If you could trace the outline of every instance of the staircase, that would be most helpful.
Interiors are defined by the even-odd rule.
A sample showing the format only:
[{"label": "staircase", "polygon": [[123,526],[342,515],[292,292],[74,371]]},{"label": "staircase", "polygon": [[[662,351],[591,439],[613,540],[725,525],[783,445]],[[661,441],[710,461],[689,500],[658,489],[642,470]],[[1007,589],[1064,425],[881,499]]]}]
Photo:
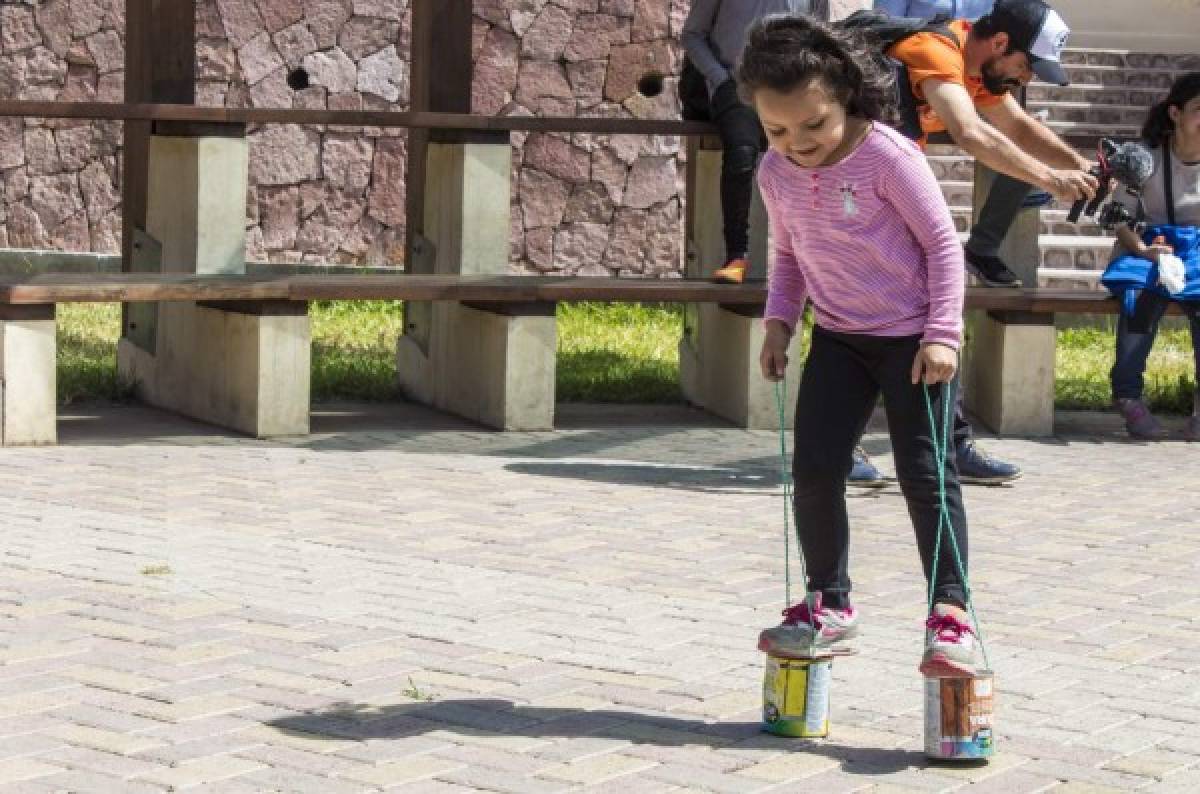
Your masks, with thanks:
[{"label": "staircase", "polygon": [[[1172,82],[1181,72],[1200,69],[1200,56],[1133,53],[1117,50],[1077,49],[1064,51],[1064,61],[1072,81],[1066,88],[1036,82],[1027,89],[1027,108],[1061,135],[1094,139],[1098,137],[1136,138],[1149,106],[1163,97]],[[1084,218],[1077,226],[1065,220],[1070,207],[1054,204],[1042,209],[1040,282],[1043,286],[1092,287],[1108,260],[1113,239],[1090,218]],[[955,146],[931,145],[928,150],[930,164],[938,178],[964,240],[970,225],[972,197],[973,160]]]}]

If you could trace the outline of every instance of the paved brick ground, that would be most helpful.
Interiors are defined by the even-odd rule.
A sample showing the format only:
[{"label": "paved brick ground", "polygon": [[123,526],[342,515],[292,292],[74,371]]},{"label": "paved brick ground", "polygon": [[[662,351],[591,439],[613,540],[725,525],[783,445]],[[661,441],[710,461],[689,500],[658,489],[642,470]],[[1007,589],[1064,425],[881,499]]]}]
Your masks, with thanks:
[{"label": "paved brick ground", "polygon": [[[289,444],[236,440],[161,413],[126,407],[80,411],[64,422],[61,447],[0,450],[0,506],[5,522],[0,598],[0,779],[2,792],[232,792],[489,791],[750,792],[754,791],[1189,792],[1200,790],[1200,626],[1198,448],[1178,443],[1139,445],[1120,440],[1110,419],[1063,417],[1064,437],[1049,441],[997,440],[991,448],[1025,464],[1029,474],[1017,488],[968,490],[976,588],[998,677],[1000,752],[985,768],[930,767],[922,758],[919,656],[923,592],[904,507],[896,491],[853,499],[853,572],[865,623],[860,655],[835,664],[833,736],[819,743],[779,739],[758,732],[761,656],[753,649],[757,630],[776,619],[782,602],[781,519],[773,435],[732,430],[677,411],[566,411],[559,433],[499,435],[407,407],[324,412],[313,438]],[[890,470],[882,434],[867,440]]]}]

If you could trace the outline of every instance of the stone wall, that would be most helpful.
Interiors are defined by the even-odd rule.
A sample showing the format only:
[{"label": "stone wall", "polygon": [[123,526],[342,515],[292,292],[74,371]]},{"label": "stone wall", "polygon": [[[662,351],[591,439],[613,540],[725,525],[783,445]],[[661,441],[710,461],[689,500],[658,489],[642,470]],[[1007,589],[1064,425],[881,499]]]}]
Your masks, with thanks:
[{"label": "stone wall", "polygon": [[[119,248],[120,231],[118,178],[121,135],[121,124],[0,118],[0,247],[53,248],[77,251],[113,252]],[[124,27],[124,5],[102,0],[54,0],[42,4],[0,4],[0,98],[120,101],[122,97],[124,57],[121,35]]]},{"label": "stone wall", "polygon": [[[678,38],[689,0],[475,0],[474,45],[477,67],[473,96],[474,113],[507,114],[677,117],[676,79],[681,57]],[[676,273],[680,269],[682,164],[678,138],[532,134],[514,137],[512,259],[519,270],[573,273]],[[408,90],[409,0],[200,0],[197,4],[197,103],[207,105],[349,109],[405,109]],[[247,219],[248,257],[258,261],[396,264],[402,261],[406,133],[374,129],[270,125],[250,130],[251,160]],[[119,249],[120,124],[11,118],[0,123],[0,247],[50,248],[111,253]],[[0,4],[0,98],[121,101],[123,89],[124,0],[52,0],[41,3]],[[650,71],[662,74],[662,92],[651,99],[637,92],[639,79]]]}]

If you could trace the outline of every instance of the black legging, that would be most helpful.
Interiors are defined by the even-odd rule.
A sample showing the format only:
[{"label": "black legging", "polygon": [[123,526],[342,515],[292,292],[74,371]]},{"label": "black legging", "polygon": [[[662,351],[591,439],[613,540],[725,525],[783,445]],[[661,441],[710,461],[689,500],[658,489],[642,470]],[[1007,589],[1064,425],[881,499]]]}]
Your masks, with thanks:
[{"label": "black legging", "polygon": [[[852,451],[865,429],[869,410],[882,392],[899,483],[913,524],[927,582],[930,576],[940,514],[936,457],[922,385],[911,384],[911,368],[920,344],[919,336],[895,338],[836,333],[814,327],[811,347],[804,367],[796,410],[793,470],[797,530],[807,570],[809,590],[823,592],[823,602],[836,608],[844,606],[851,587],[849,575],[849,528],[845,492]],[[954,445],[950,443],[943,469],[946,496],[952,530],[967,568],[967,523],[955,465]],[[943,537],[934,591],[937,602],[965,605],[965,590],[955,565],[949,534]],[[941,425],[943,386],[933,390],[933,413]]]}]

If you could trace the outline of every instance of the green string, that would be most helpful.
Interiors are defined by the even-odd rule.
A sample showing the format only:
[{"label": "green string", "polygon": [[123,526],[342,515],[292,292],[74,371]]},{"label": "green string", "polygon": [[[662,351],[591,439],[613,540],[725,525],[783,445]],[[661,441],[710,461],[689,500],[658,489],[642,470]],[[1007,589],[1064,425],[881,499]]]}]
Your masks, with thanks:
[{"label": "green string", "polygon": [[990,663],[979,621],[974,607],[972,593],[950,517],[945,487],[945,470],[950,434],[950,407],[954,400],[954,386],[951,382],[942,390],[943,406],[942,431],[940,437],[934,415],[929,385],[924,385],[923,390],[935,455],[935,464],[937,468],[939,509],[939,521],[932,562],[927,601],[927,613],[933,615],[934,596],[943,535],[949,535],[956,568],[963,584],[964,593],[976,636],[978,637],[985,668],[990,669]]},{"label": "green string", "polygon": [[[942,392],[943,402],[942,429],[940,435],[934,415],[929,386],[925,384],[923,391],[934,448],[938,482],[939,520],[929,584],[927,606],[928,615],[933,613],[935,588],[943,535],[949,536],[956,567],[963,585],[966,603],[980,647],[985,667],[990,669],[990,662],[979,620],[973,602],[972,592],[956,538],[953,532],[945,488],[945,466],[950,436],[950,407],[954,401],[954,385],[949,383]],[[785,584],[785,607],[792,604],[790,547],[792,519],[796,518],[786,440],[786,384],[781,380],[775,382],[775,395],[778,414],[781,465],[780,474],[784,498]],[[805,599],[809,606],[810,640],[810,654],[814,650],[816,633],[813,596],[808,592],[806,568],[802,553],[799,558],[805,590]],[[798,518],[795,523],[798,531]]]},{"label": "green string", "polygon": [[[792,604],[791,566],[790,558],[791,518],[795,519],[798,534],[799,521],[795,514],[795,505],[792,493],[792,481],[787,452],[786,433],[786,383],[782,379],[775,382],[775,395],[778,414],[778,424],[781,462],[780,479],[783,486],[784,504],[785,578],[785,608]],[[809,591],[805,561],[802,551],[799,555],[802,579],[805,589],[805,600],[808,605],[808,614],[810,629],[810,639],[809,654],[815,656],[816,627],[815,622],[815,603]]]}]

